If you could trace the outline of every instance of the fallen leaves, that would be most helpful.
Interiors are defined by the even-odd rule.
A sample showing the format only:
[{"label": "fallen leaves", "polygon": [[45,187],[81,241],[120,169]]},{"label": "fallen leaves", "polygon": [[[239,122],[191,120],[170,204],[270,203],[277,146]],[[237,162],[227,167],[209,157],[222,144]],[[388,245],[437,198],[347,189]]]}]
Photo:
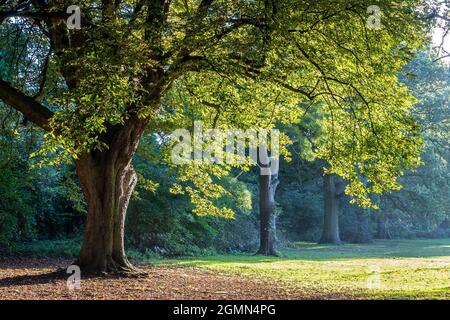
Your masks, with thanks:
[{"label": "fallen leaves", "polygon": [[0,299],[44,299],[49,300],[70,299],[118,299],[123,300],[136,299],[145,300],[198,299],[202,300],[209,299],[243,299],[247,300],[260,299],[294,299],[315,298],[284,287],[275,282],[263,279],[208,271],[192,267],[158,266],[139,265],[140,269],[146,272],[146,275],[138,278],[126,278],[113,276],[90,277],[81,279],[81,290],[68,290],[66,283],[68,276],[62,271],[73,262],[67,259],[17,256],[0,257]]}]

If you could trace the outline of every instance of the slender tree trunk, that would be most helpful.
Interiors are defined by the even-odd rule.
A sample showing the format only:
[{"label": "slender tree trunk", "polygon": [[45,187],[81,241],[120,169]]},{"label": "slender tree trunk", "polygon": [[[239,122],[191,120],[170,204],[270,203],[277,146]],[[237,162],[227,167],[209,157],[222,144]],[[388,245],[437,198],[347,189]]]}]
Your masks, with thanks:
[{"label": "slender tree trunk", "polygon": [[355,243],[367,243],[371,242],[371,239],[369,225],[369,214],[368,210],[360,208],[357,208],[357,213],[356,211],[357,219],[357,229],[356,236],[354,240]]},{"label": "slender tree trunk", "polygon": [[339,225],[338,221],[339,217],[339,210],[338,193],[336,189],[335,179],[334,175],[326,174],[323,179],[324,183],[324,219],[323,232],[319,243],[341,244],[339,233]]},{"label": "slender tree trunk", "polygon": [[83,272],[128,272],[134,270],[126,257],[124,246],[124,227],[126,213],[131,195],[137,182],[137,177],[131,164],[132,158],[136,150],[145,125],[137,122],[132,122],[113,131],[109,139],[109,150],[101,152],[96,151],[82,157],[76,162],[79,179],[88,207],[88,213],[84,233],[84,239],[82,247],[77,263]]},{"label": "slender tree trunk", "polygon": [[260,202],[259,206],[260,210],[260,247],[257,254],[272,256],[278,256],[278,253],[276,249],[276,218],[274,210],[275,208],[275,195],[277,187],[279,183],[278,174],[279,164],[278,159],[271,169],[267,168],[264,169],[270,170],[270,174],[263,174],[263,167],[261,170],[259,179],[260,185],[259,187],[260,191]]},{"label": "slender tree trunk", "polygon": [[387,228],[388,218],[386,213],[382,212],[379,212],[377,218],[377,238],[380,239],[388,239],[390,238],[389,233]]}]

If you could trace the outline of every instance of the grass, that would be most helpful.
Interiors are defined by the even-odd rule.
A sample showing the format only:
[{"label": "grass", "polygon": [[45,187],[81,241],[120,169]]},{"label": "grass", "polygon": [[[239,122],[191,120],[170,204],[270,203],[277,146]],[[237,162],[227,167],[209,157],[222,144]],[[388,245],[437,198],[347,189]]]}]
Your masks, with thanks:
[{"label": "grass", "polygon": [[147,261],[159,265],[170,265],[193,266],[221,272],[272,279],[278,281],[280,285],[316,295],[333,295],[351,298],[364,299],[450,299],[450,239],[434,239],[432,240],[420,240],[378,241],[365,245],[347,244],[338,246],[299,242],[291,244],[289,248],[282,251],[282,258],[277,258],[247,255],[219,255],[208,257],[167,260],[163,259],[155,259]]}]

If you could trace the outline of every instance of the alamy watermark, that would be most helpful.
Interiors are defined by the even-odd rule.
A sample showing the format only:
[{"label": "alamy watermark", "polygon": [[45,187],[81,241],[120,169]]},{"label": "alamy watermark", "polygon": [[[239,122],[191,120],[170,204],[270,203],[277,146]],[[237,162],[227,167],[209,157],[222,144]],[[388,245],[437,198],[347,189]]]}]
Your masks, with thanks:
[{"label": "alamy watermark", "polygon": [[373,290],[380,289],[381,287],[381,268],[378,266],[369,266],[368,269],[368,273],[369,275],[367,281],[367,288]]},{"label": "alamy watermark", "polygon": [[234,166],[249,164],[252,165],[259,165],[261,169],[261,175],[269,175],[276,170],[278,164],[280,152],[280,132],[276,129],[249,129],[245,131],[240,129],[204,129],[202,121],[195,121],[192,133],[187,129],[180,129],[176,130],[171,134],[171,138],[174,144],[171,154],[171,160],[173,164],[179,165],[191,162],[207,164],[224,164]]},{"label": "alamy watermark", "polygon": [[79,6],[75,5],[72,5],[67,8],[66,13],[71,15],[67,18],[66,22],[67,26],[68,29],[72,30],[76,29],[77,30],[81,29],[81,10]]},{"label": "alamy watermark", "polygon": [[81,289],[81,271],[79,266],[77,265],[70,265],[67,269],[66,274],[72,274],[68,277],[67,282],[67,287],[69,290],[80,289]]},{"label": "alamy watermark", "polygon": [[367,20],[367,27],[372,30],[378,30],[382,28],[381,19],[382,12],[379,6],[375,5],[372,5],[367,8],[367,13],[371,15],[369,17]]},{"label": "alamy watermark", "polygon": [[[382,14],[381,8],[377,5],[371,5],[367,8],[367,12],[370,16],[368,18],[366,23],[368,28],[372,30],[378,30],[382,28],[381,20]],[[75,5],[72,5],[67,8],[66,13],[71,15],[67,18],[66,22],[68,29],[72,30],[76,29],[77,30],[81,29],[81,10],[79,6]]]}]

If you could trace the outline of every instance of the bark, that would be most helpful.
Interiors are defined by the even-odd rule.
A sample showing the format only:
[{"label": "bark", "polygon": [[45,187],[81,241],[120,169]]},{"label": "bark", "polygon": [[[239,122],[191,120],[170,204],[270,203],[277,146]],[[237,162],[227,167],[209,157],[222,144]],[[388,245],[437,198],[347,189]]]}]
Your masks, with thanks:
[{"label": "bark", "polygon": [[126,213],[131,195],[137,182],[137,177],[131,164],[131,160],[136,150],[145,125],[137,122],[133,122],[121,128],[113,131],[110,140],[110,148],[104,152],[93,152],[80,158],[76,163],[79,180],[88,205],[88,213],[85,227],[83,245],[77,263],[83,272],[128,272],[134,269],[127,259],[124,247],[124,228]]},{"label": "bark", "polygon": [[274,210],[275,210],[275,195],[277,187],[279,183],[278,174],[278,162],[277,160],[272,169],[270,169],[270,174],[263,174],[261,169],[259,180],[260,184],[260,202],[259,206],[260,210],[260,247],[257,254],[272,256],[278,256],[278,253],[276,249],[276,218]]},{"label": "bark", "polygon": [[339,203],[338,198],[340,195],[336,187],[335,180],[335,176],[328,174],[324,176],[324,219],[323,232],[319,243],[341,244],[339,233]]},{"label": "bark", "polygon": [[380,239],[390,239],[390,237],[387,226],[388,221],[388,217],[386,213],[379,212],[377,218],[377,238]]},{"label": "bark", "polygon": [[370,243],[371,241],[370,231],[369,226],[369,214],[367,210],[360,208],[358,208],[356,213],[357,219],[356,223],[357,225],[356,235],[354,241],[352,242],[359,243]]},{"label": "bark", "polygon": [[0,100],[9,105],[18,111],[22,113],[27,120],[31,121],[45,130],[50,131],[49,120],[54,114],[48,109],[34,100],[33,98],[27,96],[13,87],[8,83],[0,79]]}]

